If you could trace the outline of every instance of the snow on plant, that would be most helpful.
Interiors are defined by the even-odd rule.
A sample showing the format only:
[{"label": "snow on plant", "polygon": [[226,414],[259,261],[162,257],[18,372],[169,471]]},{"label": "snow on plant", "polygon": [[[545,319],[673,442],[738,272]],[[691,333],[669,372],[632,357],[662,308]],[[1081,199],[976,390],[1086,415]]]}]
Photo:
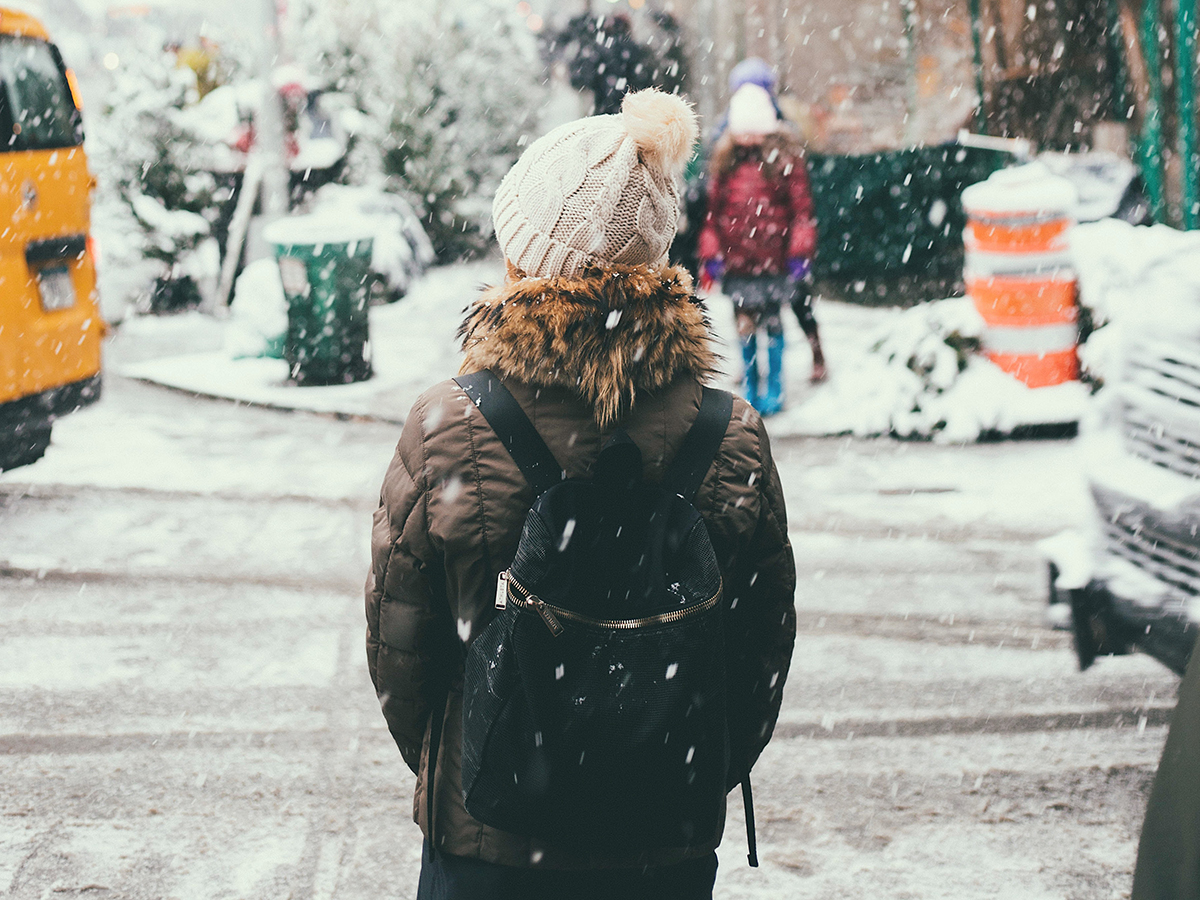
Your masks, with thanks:
[{"label": "snow on plant", "polygon": [[941,392],[952,386],[966,366],[969,353],[978,351],[984,323],[968,298],[962,298],[917,306],[903,313],[894,327],[877,341],[873,349],[891,364],[902,364],[917,375],[924,391]]},{"label": "snow on plant", "polygon": [[127,214],[126,219],[143,235],[137,253],[160,264],[158,285],[201,280],[213,273],[216,247],[208,247],[211,221],[215,218],[217,185],[212,175],[197,164],[200,140],[183,124],[182,113],[186,105],[195,99],[195,76],[190,70],[177,68],[169,54],[128,55],[117,74],[106,105],[90,136],[89,147],[100,185],[100,203],[118,203]]},{"label": "snow on plant", "polygon": [[364,116],[352,150],[352,178],[366,182],[380,174],[414,205],[441,261],[474,255],[486,248],[490,232],[490,203],[500,181],[533,133],[543,94],[542,70],[533,36],[514,15],[513,5],[495,0],[445,0],[436,4],[393,3],[388,0],[335,0],[309,9],[296,43],[321,59],[336,89],[353,97]]},{"label": "snow on plant", "polygon": [[984,325],[969,298],[958,298],[914,307],[900,316],[895,328],[879,340],[873,348],[893,370],[902,367],[916,377],[901,377],[898,382],[907,390],[897,396],[890,423],[890,431],[903,437],[932,435],[946,428],[949,418],[942,398],[956,383],[967,368],[972,354],[978,352]]},{"label": "snow on plant", "polygon": [[902,437],[932,437],[949,429],[957,440],[963,431],[955,421],[954,408],[946,403],[979,349],[984,324],[968,298],[958,298],[919,305],[897,315],[871,339],[869,352],[851,366],[835,371],[834,380],[784,419],[804,431],[822,433],[848,433],[864,436],[892,434]]},{"label": "snow on plant", "polygon": [[833,369],[833,381],[796,409],[779,417],[779,426],[788,431],[815,434],[891,435],[907,438],[929,438],[943,442],[970,442],[988,434],[1009,434],[1022,427],[1078,421],[1087,405],[1088,389],[1077,382],[1032,389],[978,353],[985,324],[967,297],[920,305],[895,316],[872,340],[869,350],[859,359],[844,358],[842,365]]}]

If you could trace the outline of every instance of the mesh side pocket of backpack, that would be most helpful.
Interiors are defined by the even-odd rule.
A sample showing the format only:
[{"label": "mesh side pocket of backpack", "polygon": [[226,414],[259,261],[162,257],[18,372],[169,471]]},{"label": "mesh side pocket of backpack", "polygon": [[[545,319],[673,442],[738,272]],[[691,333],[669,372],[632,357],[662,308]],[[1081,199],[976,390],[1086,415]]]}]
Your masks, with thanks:
[{"label": "mesh side pocket of backpack", "polygon": [[685,595],[697,601],[707,600],[720,588],[721,576],[718,564],[708,531],[702,520],[698,520],[689,532],[679,555],[687,563],[683,568],[680,585]]},{"label": "mesh side pocket of backpack", "polygon": [[549,553],[551,548],[555,546],[556,539],[547,523],[535,508],[528,513],[517,547],[516,553],[510,568],[513,573],[520,573],[522,583],[531,585],[539,582],[545,575],[550,565]]},{"label": "mesh side pocket of backpack", "polygon": [[519,677],[512,640],[517,611],[511,608],[496,617],[468,648],[464,665],[462,775],[464,797],[471,795],[480,774],[487,742],[507,703],[519,687]]}]

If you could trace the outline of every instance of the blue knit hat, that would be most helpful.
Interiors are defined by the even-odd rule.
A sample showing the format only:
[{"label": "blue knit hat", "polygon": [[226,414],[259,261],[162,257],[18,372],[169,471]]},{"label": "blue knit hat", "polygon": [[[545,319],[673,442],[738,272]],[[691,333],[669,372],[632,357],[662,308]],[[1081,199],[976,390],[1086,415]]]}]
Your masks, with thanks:
[{"label": "blue knit hat", "polygon": [[776,76],[771,66],[761,58],[749,57],[738,63],[731,72],[729,78],[729,93],[733,93],[746,84],[754,84],[774,94],[776,86]]}]

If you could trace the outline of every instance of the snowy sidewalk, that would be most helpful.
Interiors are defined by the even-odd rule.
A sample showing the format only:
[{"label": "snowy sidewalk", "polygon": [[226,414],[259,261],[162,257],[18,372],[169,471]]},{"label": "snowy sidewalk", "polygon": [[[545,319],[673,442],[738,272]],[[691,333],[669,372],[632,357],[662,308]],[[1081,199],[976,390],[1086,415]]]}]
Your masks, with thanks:
[{"label": "snowy sidewalk", "polygon": [[[234,358],[223,348],[163,355],[153,359],[116,365],[117,374],[193,393],[275,408],[345,415],[402,423],[413,402],[425,388],[457,372],[458,347],[454,337],[464,309],[484,284],[493,283],[503,274],[499,264],[484,262],[433,269],[398,303],[371,308],[370,318],[374,373],[370,380],[352,384],[301,388],[287,384],[288,366],[283,360],[266,358]],[[219,342],[220,324],[195,313],[183,317],[137,318],[123,326],[118,339],[131,344],[155,340],[156,333],[170,332],[176,347],[210,346]]]},{"label": "snowy sidewalk", "polygon": [[[195,313],[172,317],[139,317],[121,326],[117,357],[154,355],[135,362],[116,362],[116,374],[201,395],[276,408],[356,416],[401,424],[422,390],[457,373],[461,356],[455,335],[468,305],[479,295],[482,286],[498,283],[504,273],[499,261],[489,260],[432,269],[397,303],[371,308],[370,319],[374,374],[368,381],[349,385],[298,387],[287,384],[287,364],[280,359],[234,357],[220,345],[223,324]],[[730,359],[728,343],[732,338],[732,313],[723,297],[709,301],[724,357]],[[796,335],[791,348],[793,381],[802,386],[809,366],[807,345],[794,322]],[[721,386],[734,387],[732,377]],[[736,371],[731,362],[725,369]]]},{"label": "snowy sidewalk", "polygon": [[[235,358],[221,346],[224,324],[199,315],[135,318],[120,327],[114,369],[117,374],[202,395],[269,407],[360,417],[401,424],[418,395],[428,386],[456,374],[460,357],[455,335],[465,309],[485,284],[496,284],[503,275],[499,261],[491,260],[432,269],[397,303],[371,308],[374,377],[357,384],[302,388],[287,384],[287,366],[281,359]],[[948,422],[941,438],[967,442],[988,429],[1006,431],[1020,425],[1077,420],[1086,403],[1086,390],[1076,383],[1032,392],[982,359],[974,359],[961,378],[953,371],[953,386],[931,398],[902,360],[889,360],[875,350],[884,340],[901,343],[900,357],[929,339],[921,310],[942,307],[961,317],[962,308],[937,304],[906,311],[821,300],[815,306],[830,369],[829,382],[815,387],[808,383],[812,355],[791,311],[785,310],[787,409],[768,423],[774,436],[851,434],[865,436],[895,431],[919,433],[940,416]],[[725,370],[719,386],[734,389],[740,368],[731,304],[717,294],[707,299]],[[914,398],[926,406],[922,422],[913,416]]]}]

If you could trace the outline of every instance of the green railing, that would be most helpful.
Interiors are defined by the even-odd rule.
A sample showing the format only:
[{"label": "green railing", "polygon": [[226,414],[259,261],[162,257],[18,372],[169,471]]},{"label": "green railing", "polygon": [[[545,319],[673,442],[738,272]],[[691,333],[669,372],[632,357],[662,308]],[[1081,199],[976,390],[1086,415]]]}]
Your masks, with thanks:
[{"label": "green railing", "polygon": [[845,283],[861,282],[881,294],[890,284],[904,279],[917,284],[928,282],[935,292],[961,279],[963,255],[962,233],[966,222],[960,199],[964,188],[983,179],[1012,160],[1008,153],[949,144],[855,156],[810,154],[809,165],[819,235],[816,276]]}]

